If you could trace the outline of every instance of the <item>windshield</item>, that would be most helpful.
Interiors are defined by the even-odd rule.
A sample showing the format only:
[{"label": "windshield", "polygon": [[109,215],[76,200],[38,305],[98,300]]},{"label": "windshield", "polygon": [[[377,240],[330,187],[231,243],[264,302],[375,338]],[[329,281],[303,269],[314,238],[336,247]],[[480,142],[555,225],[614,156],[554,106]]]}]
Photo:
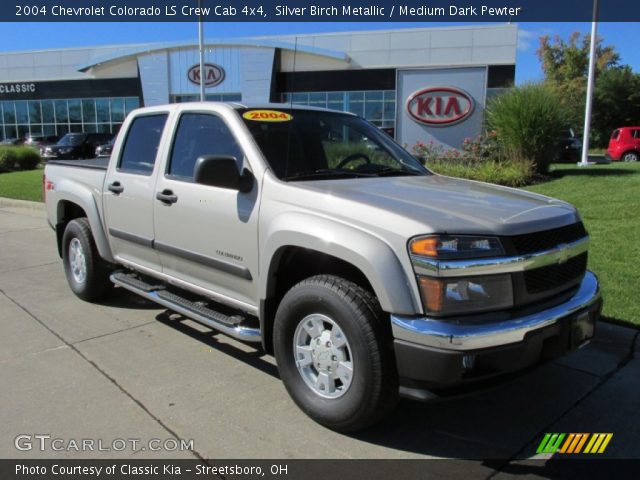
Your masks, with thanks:
[{"label": "windshield", "polygon": [[62,146],[77,146],[82,144],[86,137],[86,135],[82,134],[67,134],[60,139],[57,145]]},{"label": "windshield", "polygon": [[292,109],[265,110],[249,109],[241,109],[239,112],[270,166],[278,178],[285,181],[406,175],[426,175],[431,174],[417,160],[393,141],[389,136],[361,118],[343,113]]}]

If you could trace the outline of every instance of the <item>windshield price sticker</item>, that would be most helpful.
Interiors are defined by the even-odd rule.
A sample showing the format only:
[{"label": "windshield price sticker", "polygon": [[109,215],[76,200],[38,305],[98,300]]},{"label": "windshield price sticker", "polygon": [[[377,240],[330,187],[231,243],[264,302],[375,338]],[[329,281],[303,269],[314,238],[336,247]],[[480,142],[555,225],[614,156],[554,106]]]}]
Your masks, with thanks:
[{"label": "windshield price sticker", "polygon": [[273,110],[251,110],[243,114],[243,118],[249,120],[267,122],[281,122],[290,121],[294,118],[289,113]]}]

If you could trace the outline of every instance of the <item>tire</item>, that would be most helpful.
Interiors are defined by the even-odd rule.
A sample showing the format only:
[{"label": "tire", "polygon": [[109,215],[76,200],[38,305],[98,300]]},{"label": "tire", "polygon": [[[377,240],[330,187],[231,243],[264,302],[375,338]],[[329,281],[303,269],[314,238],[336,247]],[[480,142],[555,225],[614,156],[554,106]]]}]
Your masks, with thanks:
[{"label": "tire", "polygon": [[621,157],[622,160],[626,162],[636,162],[639,160],[639,156],[638,152],[633,151],[629,151],[624,153]]},{"label": "tire", "polygon": [[353,432],[374,424],[393,410],[398,400],[398,382],[389,322],[384,316],[377,300],[371,293],[351,282],[336,276],[320,275],[303,280],[286,293],[277,310],[274,326],[274,351],[280,375],[288,392],[296,404],[310,417],[321,425],[339,432]]},{"label": "tire", "polygon": [[63,263],[66,277],[71,290],[80,298],[89,302],[97,300],[105,296],[111,289],[111,284],[109,280],[109,266],[99,255],[92,236],[88,220],[84,218],[78,218],[68,223],[63,234],[62,245]]}]

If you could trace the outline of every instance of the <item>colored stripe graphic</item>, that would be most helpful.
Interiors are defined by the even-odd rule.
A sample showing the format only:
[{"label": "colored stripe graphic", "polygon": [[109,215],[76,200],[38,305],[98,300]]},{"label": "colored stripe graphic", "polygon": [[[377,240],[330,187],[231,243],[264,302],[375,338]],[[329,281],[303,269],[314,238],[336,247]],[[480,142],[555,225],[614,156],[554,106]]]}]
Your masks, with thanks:
[{"label": "colored stripe graphic", "polygon": [[571,433],[567,434],[563,433],[546,433],[536,451],[537,454],[543,453],[552,454],[558,453],[563,454],[577,454],[581,453],[590,454],[602,454],[605,450],[613,437],[613,433]]}]

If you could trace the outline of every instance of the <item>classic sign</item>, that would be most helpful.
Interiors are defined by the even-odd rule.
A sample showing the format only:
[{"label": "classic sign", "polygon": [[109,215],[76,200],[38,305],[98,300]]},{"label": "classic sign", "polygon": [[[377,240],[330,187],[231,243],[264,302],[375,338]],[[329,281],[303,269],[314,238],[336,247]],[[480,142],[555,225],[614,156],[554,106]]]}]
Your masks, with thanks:
[{"label": "classic sign", "polygon": [[431,87],[425,89],[419,90],[410,95],[406,103],[406,109],[409,115],[414,121],[431,126],[446,126],[461,122],[470,116],[473,111],[474,106],[474,102],[471,96],[463,90],[453,87]]},{"label": "classic sign", "polygon": [[[204,83],[206,87],[213,87],[222,83],[225,78],[225,70],[220,66],[215,64],[205,63],[204,66]],[[187,74],[189,81],[199,86],[201,81],[200,64],[196,64],[189,69]]]}]

